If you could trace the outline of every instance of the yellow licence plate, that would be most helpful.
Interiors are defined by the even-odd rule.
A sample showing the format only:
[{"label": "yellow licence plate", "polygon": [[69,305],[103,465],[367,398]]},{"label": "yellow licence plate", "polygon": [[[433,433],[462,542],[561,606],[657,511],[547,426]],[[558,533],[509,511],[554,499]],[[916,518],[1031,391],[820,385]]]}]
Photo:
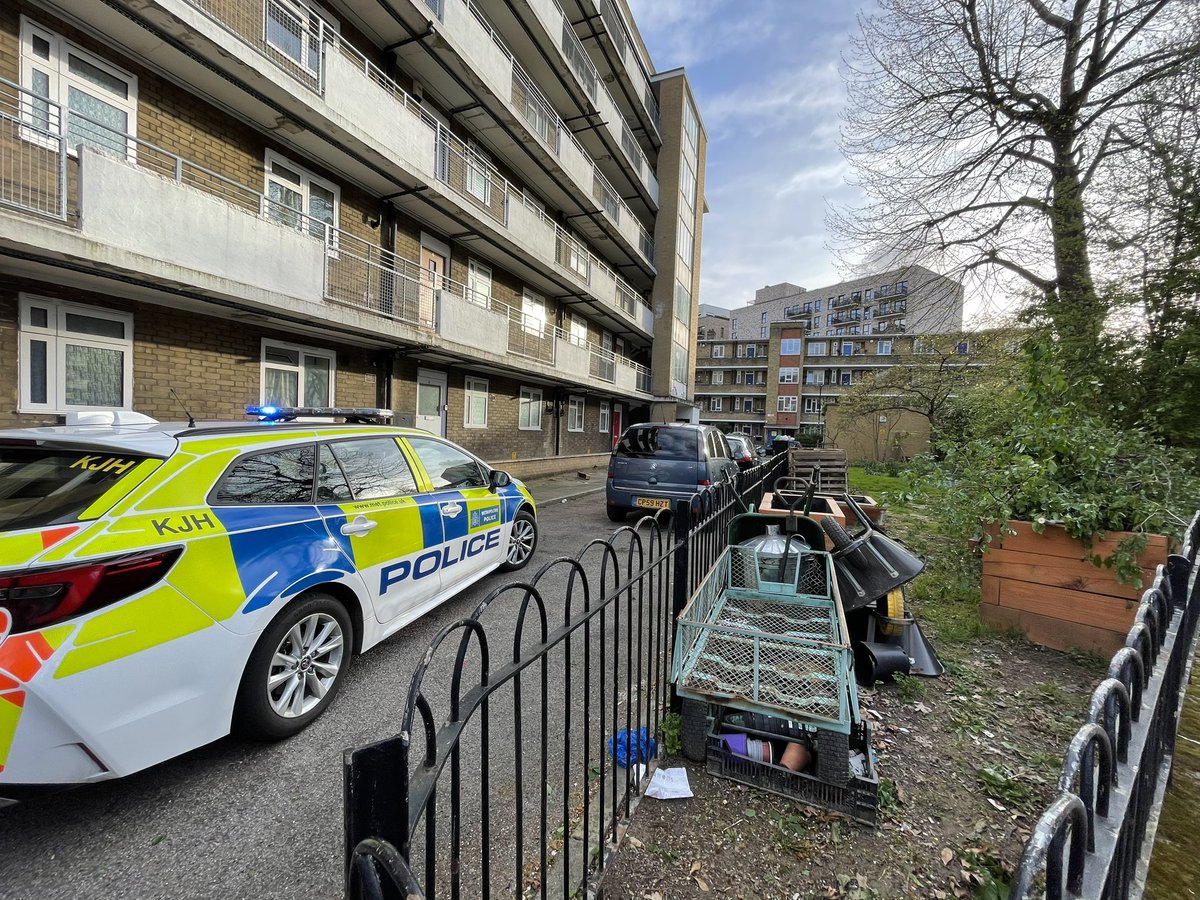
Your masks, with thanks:
[{"label": "yellow licence plate", "polygon": [[650,508],[670,508],[670,503],[669,499],[661,498],[635,498],[635,505],[639,507]]}]

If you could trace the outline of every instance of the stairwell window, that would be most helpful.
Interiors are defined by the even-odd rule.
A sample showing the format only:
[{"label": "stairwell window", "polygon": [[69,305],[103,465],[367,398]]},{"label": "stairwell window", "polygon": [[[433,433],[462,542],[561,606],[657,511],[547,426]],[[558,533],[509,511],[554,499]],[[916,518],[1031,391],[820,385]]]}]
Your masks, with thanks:
[{"label": "stairwell window", "polygon": [[264,4],[264,36],[267,44],[310,74],[319,76],[325,28],[330,27],[314,10],[304,4],[290,0],[267,0]]},{"label": "stairwell window", "polygon": [[284,343],[263,339],[262,344],[260,402],[282,406],[328,407],[334,405],[334,386],[336,367],[336,355],[334,351]]},{"label": "stairwell window", "polygon": [[779,370],[779,383],[784,384],[794,384],[799,382],[799,367],[781,367]]},{"label": "stairwell window", "polygon": [[132,387],[133,315],[36,296],[20,295],[19,361],[19,411],[52,413],[96,407],[131,408]]},{"label": "stairwell window", "polygon": [[796,413],[798,406],[798,398],[795,396],[780,396],[778,400],[777,412]]},{"label": "stairwell window", "polygon": [[268,151],[265,158],[267,213],[270,218],[324,241],[332,248],[336,247],[340,205],[340,192],[337,186],[305,170],[272,151]]},{"label": "stairwell window", "polygon": [[72,152],[81,144],[133,160],[137,148],[129,137],[137,133],[137,78],[73,44],[56,33],[21,17],[21,85],[35,96],[22,102],[21,120],[30,128],[22,130],[22,137],[33,142],[51,140],[45,135],[62,135],[64,113],[67,120],[66,145]]}]

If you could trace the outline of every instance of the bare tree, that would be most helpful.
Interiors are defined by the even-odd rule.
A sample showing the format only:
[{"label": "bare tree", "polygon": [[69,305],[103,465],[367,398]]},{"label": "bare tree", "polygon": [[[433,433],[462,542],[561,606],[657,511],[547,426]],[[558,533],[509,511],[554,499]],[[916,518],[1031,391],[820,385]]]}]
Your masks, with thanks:
[{"label": "bare tree", "polygon": [[931,263],[944,270],[1010,272],[1037,288],[1067,353],[1085,361],[1108,312],[1096,289],[1089,244],[1097,221],[1088,199],[1092,185],[1108,177],[1111,164],[1137,147],[1135,122],[1155,87],[1173,79],[1197,54],[1195,4],[1156,0],[879,0],[879,13],[860,17],[862,29],[846,61],[850,99],[843,119],[842,146],[869,201],[862,207],[833,212],[830,225],[849,248]]},{"label": "bare tree", "polygon": [[843,417],[875,420],[876,414],[906,411],[923,417],[928,423],[932,441],[935,437],[955,396],[989,381],[1004,382],[1011,378],[1011,368],[1004,364],[1021,337],[1020,332],[1004,328],[980,332],[923,336],[915,340],[912,351],[895,356],[895,365],[871,371],[838,397],[837,405]]}]

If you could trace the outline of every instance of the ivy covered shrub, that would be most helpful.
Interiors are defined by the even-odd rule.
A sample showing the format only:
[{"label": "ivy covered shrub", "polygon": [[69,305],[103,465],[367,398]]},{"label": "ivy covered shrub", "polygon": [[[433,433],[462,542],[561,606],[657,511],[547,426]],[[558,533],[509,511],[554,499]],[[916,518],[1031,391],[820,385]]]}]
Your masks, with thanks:
[{"label": "ivy covered shrub", "polygon": [[935,446],[934,456],[917,462],[912,483],[916,492],[939,509],[941,517],[962,535],[989,541],[984,527],[1013,519],[1029,521],[1038,534],[1054,523],[1087,546],[1093,536],[1113,531],[1132,532],[1108,558],[1093,557],[1095,564],[1111,567],[1122,582],[1135,585],[1141,580],[1135,557],[1146,547],[1146,534],[1178,535],[1200,505],[1200,480],[1195,452],[1165,447],[1146,427],[1120,427],[1111,419],[1096,413],[1095,385],[1066,378],[1051,352],[1036,345],[1027,348],[1023,380],[1007,389],[969,392],[956,400],[952,423]]}]

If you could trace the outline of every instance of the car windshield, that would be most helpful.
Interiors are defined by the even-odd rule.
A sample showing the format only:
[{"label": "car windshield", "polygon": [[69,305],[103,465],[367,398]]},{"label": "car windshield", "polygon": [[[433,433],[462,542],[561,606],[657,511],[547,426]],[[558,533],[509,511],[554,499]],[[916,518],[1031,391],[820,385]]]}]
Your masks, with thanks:
[{"label": "car windshield", "polygon": [[631,428],[624,434],[615,451],[617,456],[648,458],[698,459],[698,432],[692,429],[648,426]]},{"label": "car windshield", "polygon": [[147,457],[114,450],[72,449],[0,445],[0,531],[42,527],[76,520],[103,495]]}]

